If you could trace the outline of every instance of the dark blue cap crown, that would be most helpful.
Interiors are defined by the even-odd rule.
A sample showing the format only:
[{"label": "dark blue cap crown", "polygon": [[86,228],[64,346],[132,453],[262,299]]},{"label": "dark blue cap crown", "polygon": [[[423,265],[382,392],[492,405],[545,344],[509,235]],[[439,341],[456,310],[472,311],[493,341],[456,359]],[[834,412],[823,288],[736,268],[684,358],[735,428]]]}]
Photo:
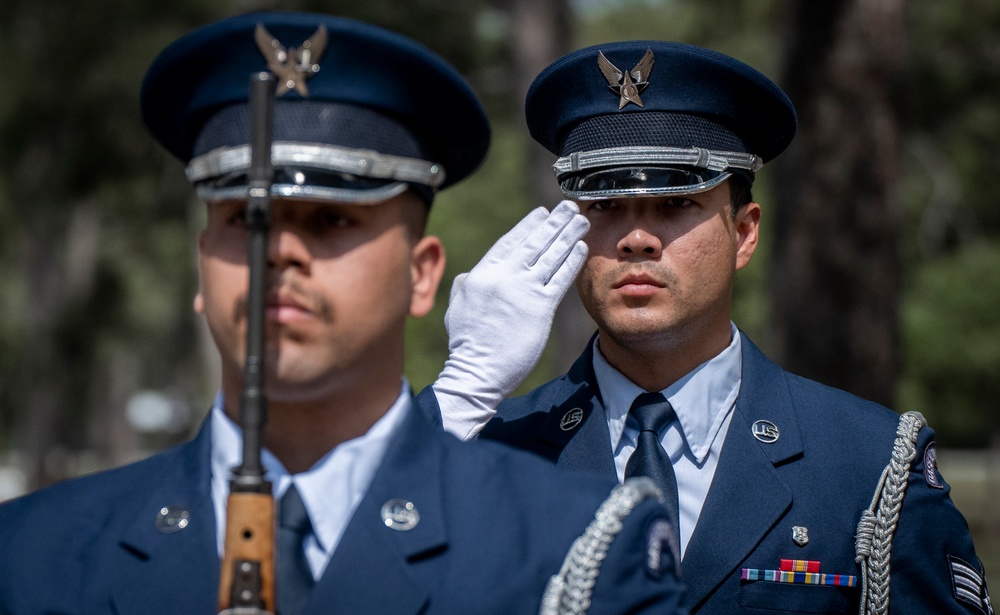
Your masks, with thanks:
[{"label": "dark blue cap crown", "polygon": [[[443,180],[427,182],[432,189],[442,189],[469,175],[483,161],[491,137],[486,116],[475,93],[451,65],[415,41],[375,26],[348,19],[319,14],[284,12],[262,12],[229,18],[204,26],[175,41],[156,58],[146,75],[141,92],[142,115],[148,127],[168,151],[186,163],[200,162],[194,173],[199,180],[222,174],[215,159],[207,166],[197,159],[211,152],[249,144],[249,76],[268,69],[268,62],[258,41],[260,25],[277,48],[290,51],[301,48],[324,28],[326,32],[310,61],[315,70],[297,87],[281,92],[281,77],[273,115],[275,154],[296,160],[309,159],[295,168],[283,169],[290,182],[347,182],[347,189],[394,182],[411,184],[427,170],[443,168]],[[363,167],[388,166],[403,172],[364,177]],[[276,173],[282,173],[281,160],[275,160]],[[413,171],[411,161],[427,166]],[[347,150],[360,150],[360,159]],[[279,152],[278,143],[291,144]]]},{"label": "dark blue cap crown", "polygon": [[[566,177],[586,175],[595,168],[606,174],[597,184],[635,187],[637,193],[657,182],[679,182],[677,192],[689,181],[703,190],[735,171],[751,178],[760,165],[778,155],[791,141],[796,129],[796,115],[791,101],[773,82],[752,67],[723,54],[687,44],[659,41],[626,41],[592,46],[566,55],[546,68],[531,84],[526,99],[526,119],[531,136],[550,151],[565,159],[556,171],[561,181]],[[705,169],[693,179],[661,173],[663,165],[686,169]],[[609,177],[607,169],[630,167],[630,177]],[[596,186],[592,181],[588,189],[576,185],[582,195]]]}]

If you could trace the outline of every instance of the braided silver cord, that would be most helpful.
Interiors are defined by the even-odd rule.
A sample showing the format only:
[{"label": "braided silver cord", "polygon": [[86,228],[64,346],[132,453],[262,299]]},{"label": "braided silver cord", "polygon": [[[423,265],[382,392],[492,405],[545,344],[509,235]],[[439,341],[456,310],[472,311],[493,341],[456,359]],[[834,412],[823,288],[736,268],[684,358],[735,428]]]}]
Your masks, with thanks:
[{"label": "braided silver cord", "polygon": [[864,511],[858,524],[856,540],[856,562],[860,564],[862,593],[859,615],[884,615],[888,614],[890,581],[890,560],[892,540],[897,525],[910,471],[910,465],[916,454],[915,446],[920,429],[927,424],[924,418],[919,412],[907,412],[900,417],[890,463],[882,473],[870,507]]},{"label": "braided silver cord", "polygon": [[622,485],[617,485],[598,509],[593,520],[582,535],[574,541],[558,574],[550,578],[541,602],[539,615],[577,615],[586,613],[590,605],[590,599],[601,566],[614,539],[623,527],[623,519],[629,515],[636,506],[648,497],[660,497],[660,491],[650,479],[643,477],[627,479]]}]

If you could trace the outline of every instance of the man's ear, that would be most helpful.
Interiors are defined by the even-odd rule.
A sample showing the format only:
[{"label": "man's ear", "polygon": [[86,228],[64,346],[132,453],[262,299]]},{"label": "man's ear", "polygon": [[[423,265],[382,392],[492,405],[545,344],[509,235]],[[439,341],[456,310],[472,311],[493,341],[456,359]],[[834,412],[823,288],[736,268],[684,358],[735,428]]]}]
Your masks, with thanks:
[{"label": "man's ear", "polygon": [[755,202],[749,202],[739,209],[735,218],[736,244],[736,270],[741,269],[749,263],[758,243],[759,235],[759,227],[762,210],[759,204]]},{"label": "man's ear", "polygon": [[444,248],[438,237],[426,236],[420,239],[413,248],[411,263],[411,301],[409,315],[415,317],[421,317],[427,314],[433,307],[436,292],[444,273],[446,260]]}]

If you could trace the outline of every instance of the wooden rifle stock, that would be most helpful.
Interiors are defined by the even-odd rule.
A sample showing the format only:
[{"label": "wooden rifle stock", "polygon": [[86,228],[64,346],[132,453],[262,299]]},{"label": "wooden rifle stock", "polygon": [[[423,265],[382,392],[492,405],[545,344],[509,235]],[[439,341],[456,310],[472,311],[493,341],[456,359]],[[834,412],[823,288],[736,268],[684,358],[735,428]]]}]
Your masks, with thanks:
[{"label": "wooden rifle stock", "polygon": [[265,355],[265,305],[268,234],[270,223],[270,193],[273,176],[271,157],[273,101],[276,77],[266,72],[251,75],[250,90],[251,128],[251,161],[247,207],[249,284],[247,306],[247,340],[244,390],[241,399],[240,417],[243,436],[243,462],[233,470],[228,500],[224,548],[219,587],[219,612],[246,615],[275,613],[275,559],[274,555],[275,511],[271,483],[266,480],[261,458],[261,443],[266,415],[266,399],[264,391]]}]

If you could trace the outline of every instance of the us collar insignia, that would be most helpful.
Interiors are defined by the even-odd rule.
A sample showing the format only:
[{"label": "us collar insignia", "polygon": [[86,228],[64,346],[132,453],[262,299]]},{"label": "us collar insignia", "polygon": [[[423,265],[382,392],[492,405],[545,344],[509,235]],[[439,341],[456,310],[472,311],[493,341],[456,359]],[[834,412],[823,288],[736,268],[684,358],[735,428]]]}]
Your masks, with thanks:
[{"label": "us collar insignia", "polygon": [[254,35],[259,49],[267,61],[268,69],[276,76],[277,84],[276,95],[280,96],[293,89],[305,98],[310,94],[305,82],[320,70],[318,62],[326,47],[328,38],[326,26],[321,24],[316,32],[298,48],[287,49],[264,28],[262,24],[258,24]]},{"label": "us collar insignia", "polygon": [[620,96],[619,109],[632,102],[640,107],[644,106],[640,96],[648,85],[648,78],[653,66],[654,59],[652,50],[648,48],[642,58],[630,71],[624,72],[615,66],[599,50],[598,59],[598,65],[609,85],[609,89]]},{"label": "us collar insignia", "polygon": [[382,506],[380,513],[385,526],[394,530],[402,532],[408,531],[416,527],[420,519],[420,515],[416,507],[412,502],[402,499],[391,499]]},{"label": "us collar insignia", "polygon": [[155,526],[157,531],[161,533],[168,534],[179,532],[189,526],[191,518],[189,511],[180,506],[172,506],[163,506],[158,512],[155,519]]},{"label": "us collar insignia", "polygon": [[752,434],[759,442],[770,444],[777,442],[780,436],[780,432],[777,426],[772,422],[765,420],[757,420],[752,426]]},{"label": "us collar insignia", "polygon": [[581,424],[584,418],[582,409],[578,407],[569,411],[561,418],[559,426],[562,431],[571,431]]}]

